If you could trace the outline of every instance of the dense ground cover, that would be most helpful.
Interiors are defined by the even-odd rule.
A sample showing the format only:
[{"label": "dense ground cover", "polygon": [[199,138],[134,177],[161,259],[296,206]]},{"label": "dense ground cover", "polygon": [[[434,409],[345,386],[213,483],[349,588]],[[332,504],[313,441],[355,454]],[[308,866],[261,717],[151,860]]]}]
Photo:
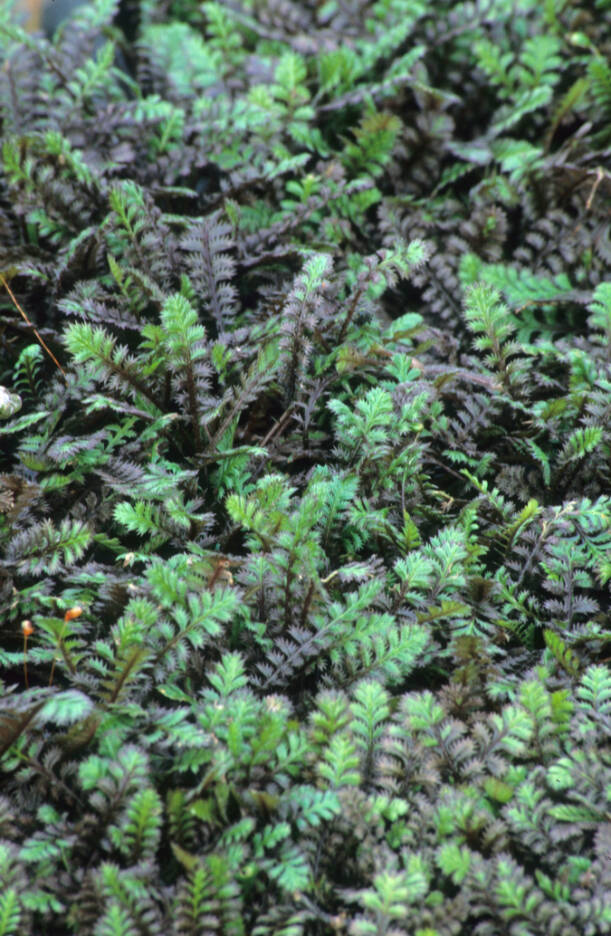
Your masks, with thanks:
[{"label": "dense ground cover", "polygon": [[414,0],[98,2],[86,5],[49,40],[21,32],[2,3],[0,251],[0,936],[34,933],[115,936],[166,934],[409,934],[413,936],[600,936],[611,928],[611,698],[609,600],[611,573],[611,233],[611,4],[526,0],[452,3]]}]

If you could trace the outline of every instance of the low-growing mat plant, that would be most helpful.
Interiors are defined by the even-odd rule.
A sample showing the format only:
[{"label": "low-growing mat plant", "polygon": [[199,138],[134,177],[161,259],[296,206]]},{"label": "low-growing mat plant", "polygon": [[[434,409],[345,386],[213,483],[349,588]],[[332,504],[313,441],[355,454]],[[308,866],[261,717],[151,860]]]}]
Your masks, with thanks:
[{"label": "low-growing mat plant", "polygon": [[0,936],[66,936],[323,936],[603,936],[611,930],[611,475],[611,173],[611,7],[608,0],[298,1],[97,0],[83,5],[51,37],[24,32],[9,1],[0,3]]}]

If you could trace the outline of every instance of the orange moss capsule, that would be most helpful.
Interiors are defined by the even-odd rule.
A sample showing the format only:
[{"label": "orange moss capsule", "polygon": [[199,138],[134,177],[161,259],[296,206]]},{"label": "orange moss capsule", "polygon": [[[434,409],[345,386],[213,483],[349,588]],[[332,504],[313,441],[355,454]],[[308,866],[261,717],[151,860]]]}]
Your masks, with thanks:
[{"label": "orange moss capsule", "polygon": [[81,616],[83,610],[80,606],[76,606],[66,611],[64,617],[64,621],[68,622]]},{"label": "orange moss capsule", "polygon": [[24,680],[26,689],[29,689],[29,682],[27,660],[27,645],[28,637],[33,633],[34,629],[32,622],[26,618],[21,624],[21,628],[24,636],[23,655],[23,660]]}]

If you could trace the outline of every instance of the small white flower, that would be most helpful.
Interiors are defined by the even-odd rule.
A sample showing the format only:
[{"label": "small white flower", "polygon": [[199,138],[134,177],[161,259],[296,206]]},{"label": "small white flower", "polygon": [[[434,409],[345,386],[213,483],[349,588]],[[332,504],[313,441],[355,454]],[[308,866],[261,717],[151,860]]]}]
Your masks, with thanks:
[{"label": "small white flower", "polygon": [[0,386],[0,418],[8,418],[21,409],[22,401],[20,397],[16,394],[12,393],[2,386]]}]

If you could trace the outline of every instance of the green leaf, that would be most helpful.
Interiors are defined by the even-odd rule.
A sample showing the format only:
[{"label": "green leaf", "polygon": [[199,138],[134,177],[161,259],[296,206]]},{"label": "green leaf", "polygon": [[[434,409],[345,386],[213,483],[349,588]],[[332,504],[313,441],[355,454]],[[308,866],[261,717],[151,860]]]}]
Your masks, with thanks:
[{"label": "green leaf", "polygon": [[514,788],[509,784],[495,777],[488,777],[484,782],[484,789],[487,795],[496,802],[504,804],[510,801],[514,794]]},{"label": "green leaf", "polygon": [[574,677],[578,675],[581,667],[579,659],[575,653],[568,647],[563,639],[556,632],[546,628],[543,633],[545,644],[562,667],[570,676]]},{"label": "green leaf", "polygon": [[443,873],[451,877],[454,884],[460,884],[466,876],[470,868],[471,862],[471,854],[469,849],[466,845],[461,846],[455,839],[443,844],[437,851],[436,856],[436,861]]},{"label": "green leaf", "polygon": [[339,788],[343,786],[358,786],[360,779],[360,775],[358,771],[359,760],[354,742],[348,734],[342,733],[334,736],[324,754],[324,760],[318,763],[318,775],[333,788]]},{"label": "green leaf", "polygon": [[54,694],[51,698],[46,700],[39,714],[40,719],[58,725],[68,725],[83,719],[93,712],[94,706],[93,701],[81,691],[72,689]]},{"label": "green leaf", "polygon": [[0,936],[20,936],[20,931],[21,912],[19,899],[15,889],[9,888],[0,897]]},{"label": "green leaf", "polygon": [[547,811],[552,817],[562,822],[580,823],[598,823],[604,820],[604,812],[596,809],[592,807],[568,804],[562,804],[554,806],[550,806]]}]

